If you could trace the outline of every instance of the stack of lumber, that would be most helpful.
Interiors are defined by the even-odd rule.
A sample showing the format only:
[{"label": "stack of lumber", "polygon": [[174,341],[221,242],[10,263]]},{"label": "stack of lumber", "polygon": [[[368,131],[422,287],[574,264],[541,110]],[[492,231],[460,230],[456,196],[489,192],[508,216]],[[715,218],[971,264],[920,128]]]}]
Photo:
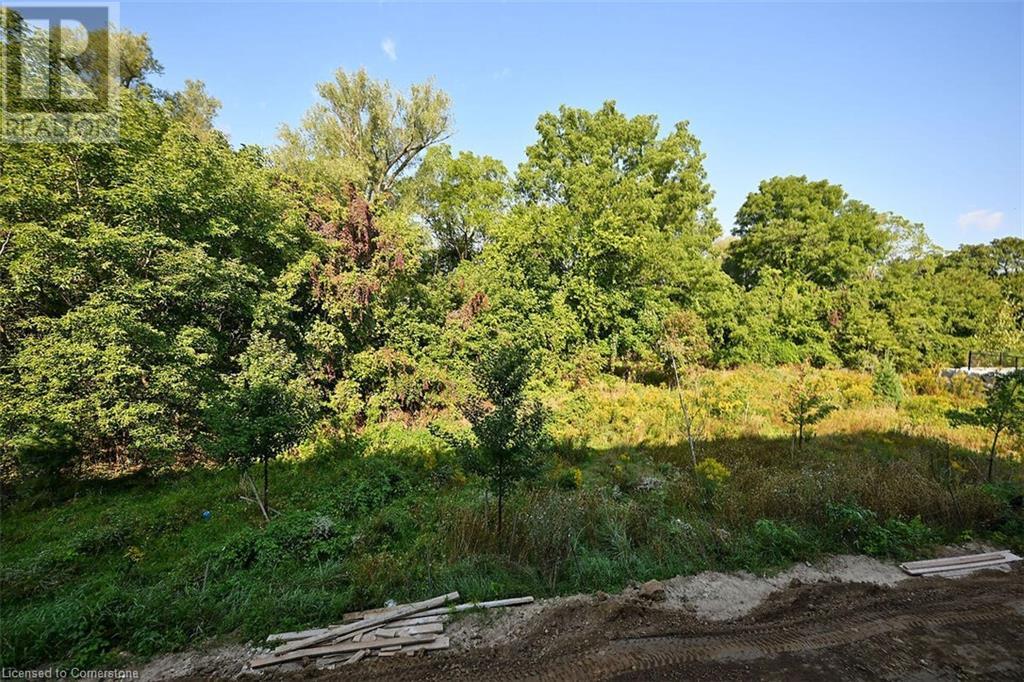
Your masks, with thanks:
[{"label": "stack of lumber", "polygon": [[979,554],[905,563],[900,565],[901,569],[910,575],[919,576],[938,575],[987,568],[998,568],[1013,561],[1020,561],[1022,558],[1006,550]]},{"label": "stack of lumber", "polygon": [[355,663],[369,656],[386,657],[400,654],[413,655],[421,652],[449,648],[449,637],[443,634],[445,623],[453,613],[476,609],[485,609],[526,604],[533,602],[533,596],[484,602],[455,604],[459,599],[458,591],[423,601],[345,614],[341,624],[310,630],[272,634],[268,638],[268,642],[284,642],[268,654],[256,657],[251,663],[252,669],[294,661],[316,660],[319,667]]}]

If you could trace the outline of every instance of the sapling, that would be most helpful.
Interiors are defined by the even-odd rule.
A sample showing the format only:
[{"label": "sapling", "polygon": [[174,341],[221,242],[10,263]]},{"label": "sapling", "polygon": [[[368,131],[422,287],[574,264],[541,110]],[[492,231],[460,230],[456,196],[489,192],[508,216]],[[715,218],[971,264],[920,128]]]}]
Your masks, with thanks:
[{"label": "sapling", "polygon": [[658,346],[667,368],[671,370],[674,386],[678,395],[685,430],[694,470],[698,467],[697,455],[696,434],[698,427],[696,416],[696,405],[690,405],[685,394],[680,370],[682,366],[684,376],[699,390],[699,382],[692,380],[690,368],[709,355],[710,349],[707,339],[707,332],[699,318],[690,311],[678,311],[664,319],[662,331]]},{"label": "sapling", "polygon": [[208,411],[208,422],[214,435],[210,449],[223,460],[235,462],[245,473],[256,461],[262,464],[262,495],[255,496],[265,518],[269,521],[269,461],[297,444],[306,432],[316,415],[319,400],[316,390],[300,372],[297,359],[282,342],[260,335],[254,338],[240,359],[240,372],[227,378],[227,389]]},{"label": "sapling", "polygon": [[1011,373],[999,375],[987,389],[985,403],[967,411],[954,410],[949,413],[950,422],[956,425],[972,425],[984,427],[991,430],[992,438],[989,450],[987,473],[987,481],[992,483],[995,458],[1000,437],[1004,432],[1016,435],[1024,434],[1024,370],[1018,370]]},{"label": "sapling", "polygon": [[507,341],[499,344],[481,358],[474,368],[474,380],[479,393],[464,404],[463,411],[470,423],[477,442],[476,458],[472,465],[489,483],[498,500],[497,535],[501,537],[505,497],[514,484],[534,472],[539,454],[546,443],[545,426],[548,414],[539,401],[527,399],[525,393],[534,365],[528,348],[515,342]]},{"label": "sapling", "polygon": [[787,400],[783,418],[785,422],[795,428],[794,438],[798,449],[802,449],[804,443],[809,433],[809,428],[822,420],[838,408],[830,402],[817,381],[810,380],[808,376],[809,372],[807,365],[801,365],[797,379],[792,386],[790,394]]},{"label": "sapling", "polygon": [[892,362],[887,358],[878,365],[874,372],[872,388],[875,396],[892,405],[898,409],[903,401],[904,392],[900,376]]}]

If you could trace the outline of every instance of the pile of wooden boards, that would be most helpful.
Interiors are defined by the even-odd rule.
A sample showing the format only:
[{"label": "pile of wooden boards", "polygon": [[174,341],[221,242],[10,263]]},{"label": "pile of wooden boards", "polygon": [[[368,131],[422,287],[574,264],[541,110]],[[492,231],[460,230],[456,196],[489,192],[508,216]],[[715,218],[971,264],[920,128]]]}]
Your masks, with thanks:
[{"label": "pile of wooden boards", "polygon": [[533,602],[533,596],[484,602],[456,604],[459,599],[459,592],[452,592],[429,600],[346,614],[341,624],[311,630],[273,634],[268,637],[268,642],[284,642],[270,653],[256,658],[250,664],[253,669],[287,662],[316,659],[319,667],[354,663],[368,656],[393,656],[399,654],[415,655],[419,652],[449,648],[449,637],[443,634],[444,624],[453,613],[476,609],[485,609],[526,604]]},{"label": "pile of wooden boards", "polygon": [[1014,561],[1020,561],[1022,558],[1006,550],[979,554],[905,563],[900,565],[901,569],[911,575],[920,576],[939,575],[985,568],[997,568]]}]

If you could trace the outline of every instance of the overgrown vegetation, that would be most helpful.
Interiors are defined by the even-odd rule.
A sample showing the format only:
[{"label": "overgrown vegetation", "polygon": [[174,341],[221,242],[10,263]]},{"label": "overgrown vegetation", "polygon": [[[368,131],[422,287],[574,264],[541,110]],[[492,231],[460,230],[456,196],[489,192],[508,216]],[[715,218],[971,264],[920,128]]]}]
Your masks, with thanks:
[{"label": "overgrown vegetation", "polygon": [[722,242],[699,142],[683,122],[662,133],[654,116],[626,116],[610,101],[594,112],[566,107],[538,117],[537,139],[514,174],[494,160],[440,145],[450,134],[450,99],[431,83],[401,93],[361,72],[341,72],[317,89],[323,99],[274,149],[233,148],[211,123],[219,103],[194,81],[181,93],[158,93],[145,78],[157,66],[143,37],[128,37],[148,55],[122,90],[121,142],[111,145],[4,145],[0,151],[0,351],[5,359],[0,381],[0,458],[5,480],[53,480],[97,470],[165,469],[203,460],[224,437],[215,417],[237,401],[248,358],[269,342],[294,359],[297,376],[315,400],[314,428],[342,435],[391,420],[421,424],[464,403],[472,392],[471,369],[501,335],[522,340],[538,363],[538,381],[552,387],[609,372],[644,380],[675,377],[692,438],[699,427],[699,388],[689,380],[695,369],[805,362],[817,367],[880,368],[896,373],[958,363],[972,346],[1021,351],[1024,314],[1020,293],[1024,240],[1008,238],[946,254],[929,243],[922,226],[850,199],[838,184],[797,177],[766,179],[741,207],[733,240]]},{"label": "overgrown vegetation", "polygon": [[982,539],[1024,550],[1024,516],[1018,500],[1024,488],[1019,445],[1007,439],[995,464],[996,485],[986,483],[987,432],[981,427],[950,427],[945,411],[980,405],[981,387],[949,392],[924,377],[909,377],[906,410],[894,410],[873,396],[871,375],[842,371],[817,372],[841,407],[817,424],[817,436],[797,452],[775,403],[797,377],[795,368],[702,373],[709,411],[701,461],[694,472],[673,386],[646,386],[609,378],[545,397],[551,413],[554,448],[525,483],[508,489],[500,532],[496,530],[496,499],[487,480],[474,475],[469,425],[440,417],[427,428],[378,424],[350,438],[324,433],[270,464],[276,515],[266,524],[231,467],[69,482],[56,501],[43,492],[5,503],[0,574],[4,610],[3,663],[103,665],[118,660],[120,650],[144,656],[219,636],[261,638],[270,632],[334,621],[345,611],[456,589],[472,598],[619,589],[628,582],[710,569],[764,571],[831,552],[857,552],[902,559],[925,557],[935,543]]},{"label": "overgrown vegetation", "polygon": [[[710,568],[766,570],[826,552],[853,551],[892,557],[918,556],[935,543],[980,537],[1023,550],[1020,389],[1006,403],[1004,382],[987,392],[974,378],[940,379],[936,367],[956,363],[971,346],[1022,350],[1024,240],[1009,238],[945,253],[929,242],[922,226],[850,198],[838,184],[799,177],[767,179],[746,198],[732,240],[722,240],[699,141],[684,122],[662,131],[654,116],[626,116],[610,101],[595,111],[567,107],[541,115],[525,161],[511,174],[498,161],[441,145],[451,133],[450,101],[433,83],[401,93],[359,70],[317,86],[322,101],[272,149],[233,148],[212,123],[218,104],[197,81],[179,93],[158,92],[146,80],[158,66],[143,36],[122,35],[134,65],[121,85],[121,141],[107,145],[0,145],[0,483],[3,487],[0,656],[5,667],[55,663],[97,666],[183,647],[216,635],[261,638],[269,631],[333,621],[347,610],[457,589],[469,598],[620,588],[625,582]],[[263,493],[239,486],[237,469],[263,465]]]},{"label": "overgrown vegetation", "polygon": [[949,414],[954,424],[970,424],[988,428],[993,433],[988,458],[988,481],[992,482],[996,454],[1000,436],[1005,432],[1018,436],[1024,433],[1024,370],[996,376],[991,384],[987,389],[984,403],[968,411],[954,411]]}]

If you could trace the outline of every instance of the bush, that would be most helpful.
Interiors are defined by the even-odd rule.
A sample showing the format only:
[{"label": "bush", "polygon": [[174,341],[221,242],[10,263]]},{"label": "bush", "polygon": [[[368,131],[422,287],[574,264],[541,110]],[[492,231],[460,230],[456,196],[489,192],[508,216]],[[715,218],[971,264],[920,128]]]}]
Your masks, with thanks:
[{"label": "bush", "polygon": [[699,478],[707,484],[715,488],[719,487],[727,481],[731,474],[730,470],[717,460],[711,457],[707,457],[697,464],[696,472]]},{"label": "bush", "polygon": [[896,518],[891,518],[880,524],[875,513],[851,503],[844,504],[829,504],[827,508],[828,522],[828,529],[832,537],[842,547],[849,548],[874,556],[892,557],[898,559],[909,559],[918,556],[924,549],[938,541],[937,534],[925,525],[919,516],[907,521]]},{"label": "bush", "polygon": [[750,546],[746,549],[747,567],[753,569],[763,567],[780,566],[795,560],[808,557],[812,552],[813,543],[808,540],[794,527],[784,522],[762,519],[755,523],[749,538]]},{"label": "bush", "polygon": [[889,404],[899,407],[903,400],[904,392],[900,377],[891,361],[887,359],[879,364],[874,373],[872,386],[875,396]]},{"label": "bush", "polygon": [[573,467],[563,468],[561,467],[555,470],[554,479],[557,487],[563,490],[575,490],[582,487],[583,479],[583,473],[581,469],[577,467]]}]

